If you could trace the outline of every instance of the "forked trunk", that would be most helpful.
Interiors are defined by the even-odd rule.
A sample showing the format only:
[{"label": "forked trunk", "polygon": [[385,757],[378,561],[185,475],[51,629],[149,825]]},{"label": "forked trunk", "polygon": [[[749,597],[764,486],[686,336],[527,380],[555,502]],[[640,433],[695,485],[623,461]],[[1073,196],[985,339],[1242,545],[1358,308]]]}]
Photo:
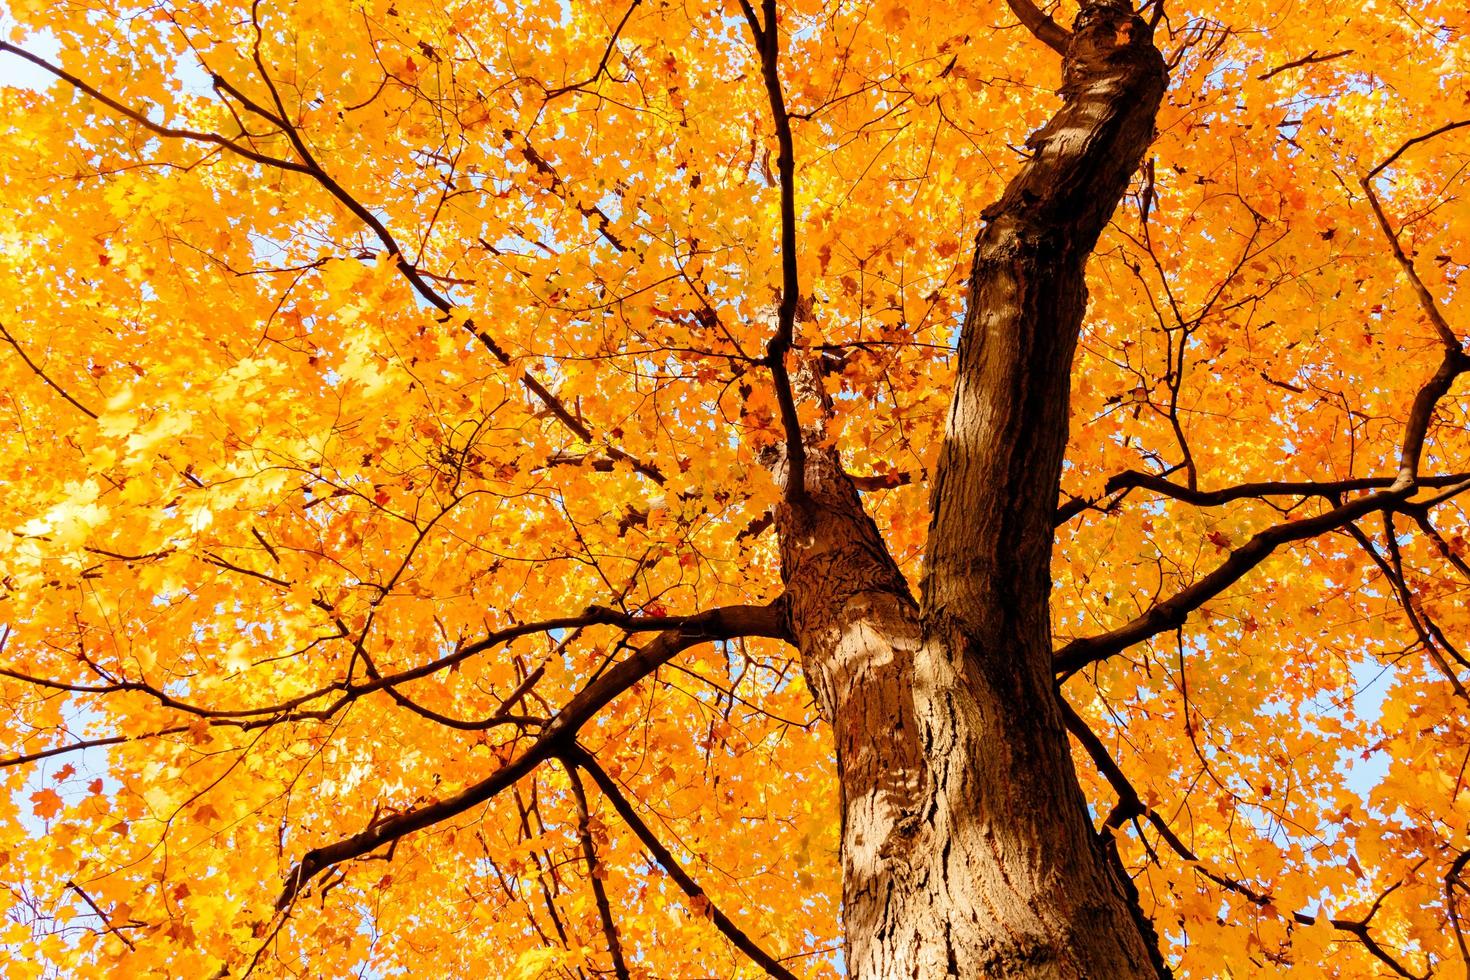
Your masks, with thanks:
[{"label": "forked trunk", "polygon": [[1070,363],[1086,305],[1083,266],[1147,147],[1167,76],[1147,26],[1120,0],[1086,0],[1064,60],[1063,108],[1029,143],[1035,154],[991,208],[979,233],[947,434],[934,484],[930,538],[921,603],[916,603],[834,453],[811,446],[806,456],[806,499],[780,508],[777,521],[794,634],[819,705],[834,728],[843,801],[842,851],[848,974],[857,980],[1006,977],[1153,978],[1164,972],[1151,929],[1138,915],[1129,886],[1096,841],[1071,761],[1053,680],[1048,603],[1053,521],[1067,428]]}]

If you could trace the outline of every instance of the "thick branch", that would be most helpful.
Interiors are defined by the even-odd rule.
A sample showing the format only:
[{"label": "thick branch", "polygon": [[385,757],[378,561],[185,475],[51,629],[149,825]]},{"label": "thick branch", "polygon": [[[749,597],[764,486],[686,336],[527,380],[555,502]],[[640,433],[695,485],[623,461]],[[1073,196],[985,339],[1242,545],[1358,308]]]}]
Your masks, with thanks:
[{"label": "thick branch", "polygon": [[283,910],[315,876],[335,864],[367,855],[379,847],[450,818],[493,798],[544,762],[568,750],[577,732],[604,706],[679,653],[700,643],[743,636],[787,637],[783,599],[766,606],[729,606],[690,617],[678,628],[665,631],[596,678],[554,716],[524,753],[486,778],[453,795],[380,821],[363,831],[332,844],[306,852],[290,874],[277,904]]},{"label": "thick branch", "polygon": [[[1373,189],[1372,180],[1412,146],[1470,122],[1451,123],[1408,141],[1370,172],[1361,181],[1380,226],[1402,270],[1411,283],[1423,309],[1439,336],[1445,353],[1437,370],[1414,396],[1401,445],[1399,473],[1387,489],[1337,506],[1322,514],[1282,524],[1258,533],[1212,572],[1121,627],[1101,636],[1075,640],[1056,653],[1056,670],[1068,674],[1114,654],[1157,633],[1183,625],[1190,613],[1240,579],[1281,545],[1342,527],[1369,513],[1402,507],[1421,484],[1418,471],[1427,432],[1435,409],[1460,374],[1470,369],[1470,356],[1462,351],[1459,339],[1403,249]],[[1197,491],[1183,490],[1160,478],[1127,477],[1133,483],[1196,502],[1215,502]],[[1447,499],[1470,487],[1470,482],[1453,482],[1437,499]],[[1304,491],[1313,485],[1296,485]],[[1321,485],[1309,492],[1319,493]]]},{"label": "thick branch", "polygon": [[1046,595],[1061,463],[1066,446],[1072,360],[1086,305],[1084,265],[1149,145],[1168,76],[1149,29],[1126,0],[1088,0],[1082,4],[1064,62],[1063,107],[1026,142],[1033,152],[996,202],[981,212],[986,224],[978,234],[965,319],[960,336],[954,392],[933,487],[928,557],[923,585],[924,615],[942,613],[976,625],[996,610],[996,588],[1005,590],[1011,607],[1028,607],[1034,595]]},{"label": "thick branch", "polygon": [[[1362,182],[1394,251],[1421,296],[1426,311],[1440,333],[1445,353],[1438,371],[1416,392],[1403,438],[1399,473],[1389,488],[1337,506],[1322,514],[1282,524],[1258,533],[1208,575],[1119,628],[1101,636],[1075,640],[1056,652],[1054,668],[1067,676],[1090,663],[1097,662],[1162,631],[1182,626],[1190,613],[1240,579],[1283,543],[1300,540],[1343,527],[1369,513],[1403,507],[1420,486],[1418,468],[1426,435],[1435,407],[1459,375],[1470,368],[1470,357],[1461,350],[1459,342],[1400,246],[1368,182],[1386,163],[1371,171]],[[1470,489],[1469,481],[1451,484],[1433,499],[1435,504]],[[1427,136],[1408,142],[1388,160],[1396,159],[1406,148]],[[1427,508],[1432,503],[1427,501],[1412,505],[1418,511]],[[1199,494],[1174,488],[1171,495]]]},{"label": "thick branch", "polygon": [[[105,683],[84,684],[42,677],[0,666],[0,677],[8,677],[36,687],[93,695],[140,693],[154,698],[161,706],[220,725],[226,724],[246,730],[306,719],[326,720],[360,697],[382,691],[400,705],[447,727],[478,731],[502,724],[540,725],[542,721],[513,714],[514,707],[541,676],[541,670],[532,671],[493,713],[484,719],[461,721],[424,708],[396,690],[401,685],[449,670],[473,656],[523,636],[602,625],[614,626],[630,634],[683,628],[700,629],[708,614],[667,617],[636,617],[607,607],[593,606],[576,616],[529,622],[497,630],[438,659],[388,675],[371,670],[369,681],[355,684],[345,678],[271,704],[244,708],[221,708],[189,703],[142,679],[118,678],[96,671]],[[98,744],[112,744],[125,738],[94,743],[86,742],[33,754],[0,759],[0,768]],[[307,704],[330,696],[332,700],[320,709],[302,710]],[[290,584],[262,573],[248,573],[285,587]],[[349,636],[347,629],[339,623],[341,639]],[[213,562],[238,571],[249,571],[217,561]],[[167,734],[181,729],[165,729],[155,734]],[[357,653],[367,659],[360,644]]]},{"label": "thick branch", "polygon": [[1030,0],[1007,0],[1008,5],[1019,21],[1038,39],[1064,57],[1067,53],[1067,47],[1072,37],[1071,32],[1062,27]]},{"label": "thick branch", "polygon": [[1442,632],[1436,628],[1430,629],[1415,609],[1414,596],[1405,577],[1390,514],[1384,513],[1385,536],[1390,545],[1393,563],[1384,558],[1364,532],[1354,523],[1347,526],[1347,531],[1376,564],[1393,589],[1408,622],[1419,641],[1459,697],[1466,698],[1466,691],[1455,670],[1441,651],[1437,638],[1443,638]]},{"label": "thick branch", "polygon": [[1396,161],[1411,147],[1453,130],[1470,125],[1470,119],[1448,124],[1406,141],[1392,154],[1372,169],[1360,180],[1378,224],[1389,244],[1395,260],[1410,282],[1421,308],[1436,330],[1444,350],[1443,358],[1434,375],[1418,392],[1412,405],[1401,449],[1399,483],[1410,486],[1416,481],[1425,439],[1437,402],[1448,393],[1456,378],[1470,368],[1470,357],[1463,352],[1460,339],[1448,322],[1439,305],[1419,275],[1412,260],[1403,249],[1398,233],[1394,230],[1373,187],[1373,180],[1386,168]]}]

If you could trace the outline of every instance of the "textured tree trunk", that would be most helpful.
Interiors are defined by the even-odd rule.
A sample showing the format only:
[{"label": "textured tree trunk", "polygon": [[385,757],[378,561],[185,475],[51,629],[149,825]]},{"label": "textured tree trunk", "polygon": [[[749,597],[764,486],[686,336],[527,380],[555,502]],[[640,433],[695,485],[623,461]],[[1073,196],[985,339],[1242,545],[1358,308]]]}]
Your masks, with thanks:
[{"label": "textured tree trunk", "polygon": [[990,209],[977,243],[951,412],[933,491],[930,539],[921,602],[916,602],[835,454],[810,444],[805,471],[806,498],[781,507],[777,517],[793,632],[818,702],[834,731],[843,799],[842,851],[848,972],[855,980],[1006,977],[1151,978],[1165,973],[1150,926],[1139,917],[1130,886],[1096,840],[1072,765],[1053,680],[1048,604],[1053,523],[1068,422],[1069,370],[1085,306],[1084,264],[1148,145],[1167,74],[1146,25],[1118,0],[1085,0],[1064,57],[1063,108],[1029,143],[1034,155]]}]

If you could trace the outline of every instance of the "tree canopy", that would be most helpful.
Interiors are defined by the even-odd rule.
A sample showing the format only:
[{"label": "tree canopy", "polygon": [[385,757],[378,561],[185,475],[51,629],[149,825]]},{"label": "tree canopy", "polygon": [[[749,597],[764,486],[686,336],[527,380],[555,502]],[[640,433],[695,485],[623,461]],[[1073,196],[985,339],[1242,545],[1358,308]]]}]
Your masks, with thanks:
[{"label": "tree canopy", "polygon": [[[776,513],[801,480],[803,453],[836,453],[906,580],[921,582],[976,236],[1055,112],[1076,4],[617,0],[80,3],[12,0],[0,60],[34,71],[38,85],[0,87],[0,752],[0,934],[13,976],[841,976],[841,805],[833,743],[788,632]],[[1470,17],[1462,0],[1150,2],[1140,13],[1169,69],[1152,144],[1089,259],[1050,574],[1056,673],[1082,791],[1177,976],[1461,976],[1470,962],[1470,738],[1467,734],[1470,416],[1459,390],[1470,264]]]}]

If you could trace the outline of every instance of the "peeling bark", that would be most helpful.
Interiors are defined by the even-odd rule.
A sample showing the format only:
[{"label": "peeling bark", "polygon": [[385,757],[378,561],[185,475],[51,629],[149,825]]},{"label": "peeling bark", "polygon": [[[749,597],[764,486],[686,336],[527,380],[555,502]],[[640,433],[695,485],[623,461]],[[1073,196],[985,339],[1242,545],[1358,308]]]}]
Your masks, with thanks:
[{"label": "peeling bark", "polygon": [[858,980],[953,977],[1152,978],[1168,974],[1115,857],[1095,836],[1075,774],[1054,686],[1048,605],[1054,518],[1068,419],[1069,371],[1086,303],[1083,266],[1150,141],[1167,74],[1148,27],[1120,0],[1086,0],[1066,44],[1062,108],[1028,143],[1034,154],[990,209],[979,232],[946,439],[934,484],[929,549],[921,600],[916,602],[835,454],[808,438],[802,498],[786,501],[776,514],[793,634],[820,707],[833,728],[843,800],[842,855],[848,974]]}]

